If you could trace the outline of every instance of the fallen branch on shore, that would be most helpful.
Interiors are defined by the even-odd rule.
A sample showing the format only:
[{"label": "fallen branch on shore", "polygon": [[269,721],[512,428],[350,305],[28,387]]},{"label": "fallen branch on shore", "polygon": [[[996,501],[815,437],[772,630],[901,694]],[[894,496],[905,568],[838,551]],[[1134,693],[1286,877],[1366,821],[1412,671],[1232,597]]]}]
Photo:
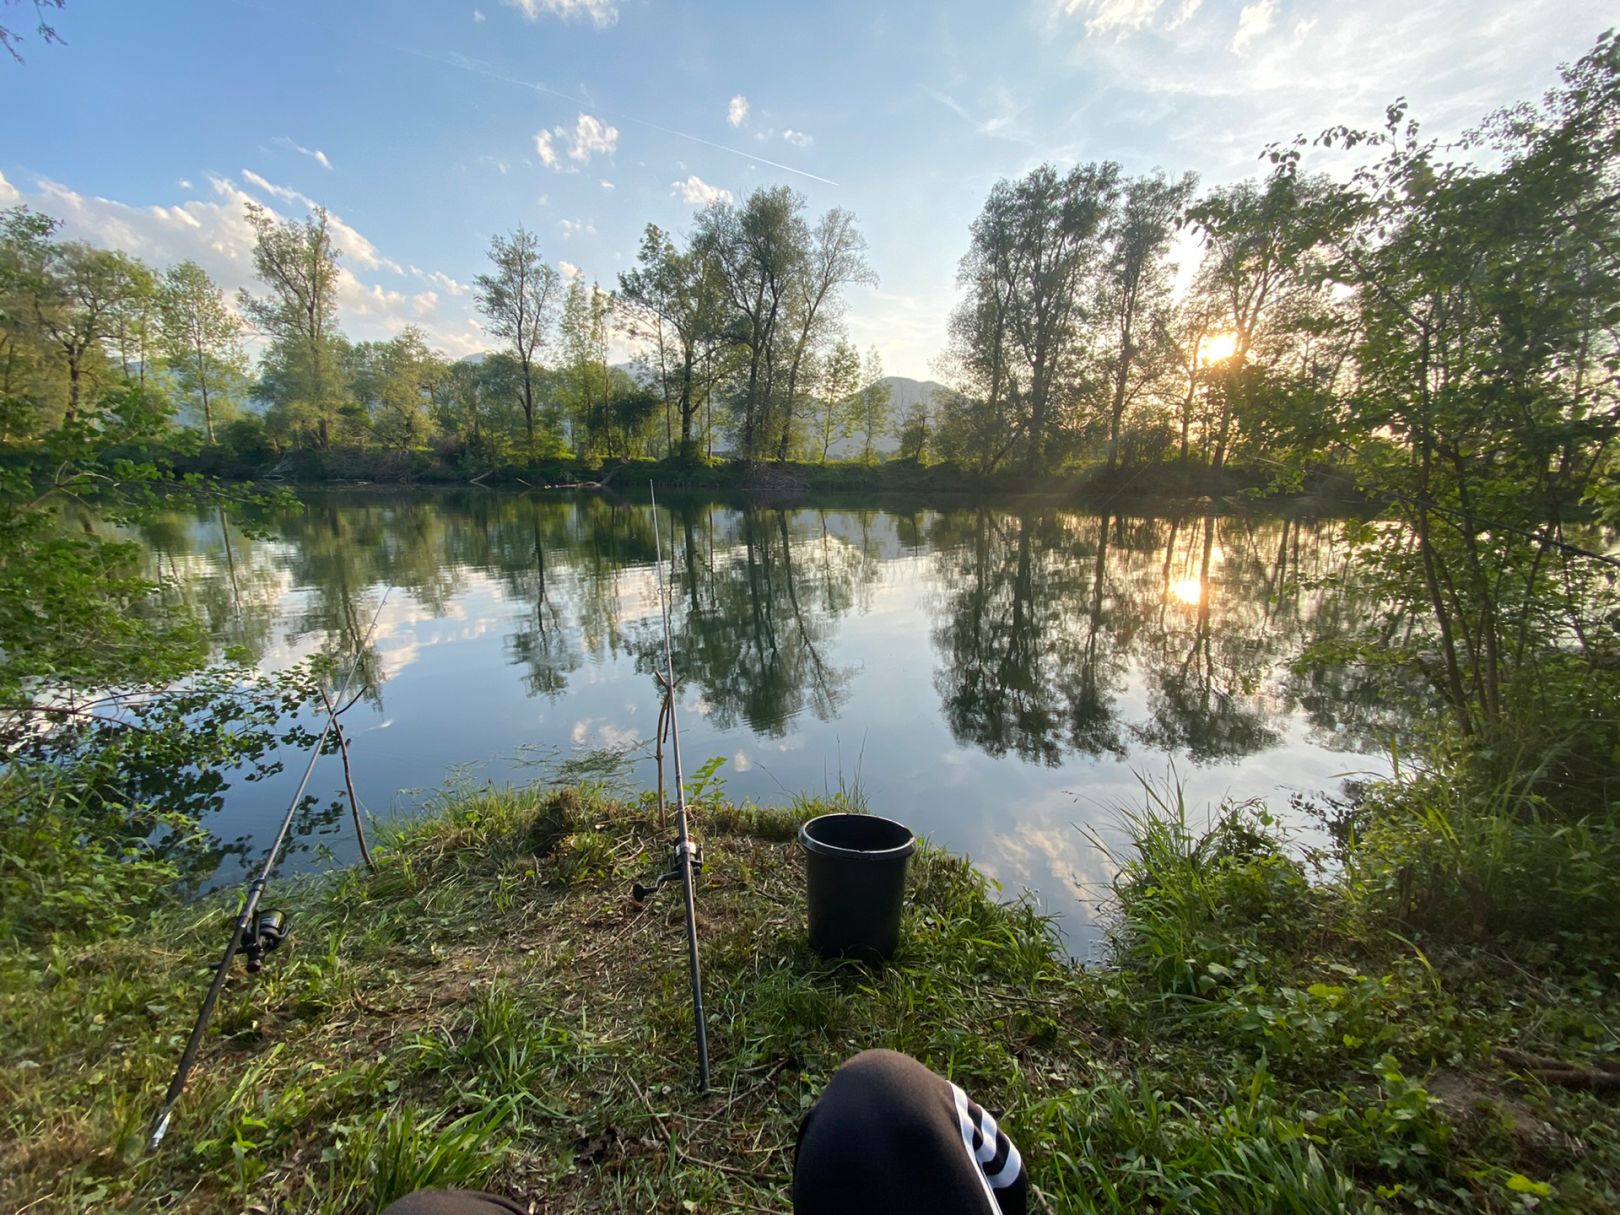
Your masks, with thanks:
[{"label": "fallen branch on shore", "polygon": [[1620,1090],[1620,1062],[1599,1062],[1590,1067],[1583,1067],[1553,1058],[1534,1055],[1508,1047],[1497,1047],[1495,1053],[1497,1058],[1511,1068],[1548,1084],[1599,1091]]}]

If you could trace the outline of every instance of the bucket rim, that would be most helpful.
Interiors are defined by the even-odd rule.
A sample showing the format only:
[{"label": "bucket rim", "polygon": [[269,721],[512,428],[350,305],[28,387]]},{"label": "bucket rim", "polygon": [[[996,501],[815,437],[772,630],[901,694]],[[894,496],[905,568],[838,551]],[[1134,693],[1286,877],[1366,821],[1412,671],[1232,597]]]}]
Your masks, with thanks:
[{"label": "bucket rim", "polygon": [[[806,852],[821,856],[843,858],[859,861],[880,861],[906,858],[914,853],[917,843],[915,833],[902,822],[879,815],[836,812],[817,816],[801,824],[797,835],[800,846]],[[856,849],[843,847],[815,838],[810,832],[815,825],[843,819],[857,819],[869,822],[875,821],[893,826],[906,835],[903,842],[890,848],[878,849]]]}]

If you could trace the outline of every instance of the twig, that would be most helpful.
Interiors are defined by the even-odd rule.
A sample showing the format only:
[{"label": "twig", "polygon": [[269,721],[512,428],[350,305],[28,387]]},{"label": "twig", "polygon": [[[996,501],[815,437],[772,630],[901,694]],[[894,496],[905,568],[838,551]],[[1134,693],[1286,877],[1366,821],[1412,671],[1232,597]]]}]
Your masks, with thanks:
[{"label": "twig", "polygon": [[626,1078],[651,1117],[665,1141],[667,1148],[672,1156],[679,1156],[674,1141],[672,1133],[661,1116],[657,1113],[646,1095],[629,1072],[625,1072]]},{"label": "twig", "polygon": [[376,865],[370,853],[363,827],[356,793],[353,782],[347,740],[327,691],[322,686],[319,690],[322,701],[332,719],[333,730],[338,742],[346,786],[350,802],[360,853],[369,871],[376,872]]},{"label": "twig", "polygon": [[1532,1055],[1509,1047],[1498,1047],[1495,1051],[1497,1058],[1510,1067],[1545,1083],[1558,1085],[1562,1087],[1598,1090],[1620,1090],[1620,1063],[1600,1062],[1589,1069],[1548,1057]]}]

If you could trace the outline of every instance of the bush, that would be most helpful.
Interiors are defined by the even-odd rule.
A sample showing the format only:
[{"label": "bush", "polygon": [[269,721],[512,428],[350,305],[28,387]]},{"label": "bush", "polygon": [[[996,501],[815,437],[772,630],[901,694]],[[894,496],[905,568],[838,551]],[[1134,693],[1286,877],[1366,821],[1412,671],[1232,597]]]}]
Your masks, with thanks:
[{"label": "bush", "polygon": [[1270,815],[1250,805],[1223,806],[1206,832],[1191,829],[1179,790],[1168,797],[1149,787],[1149,809],[1126,815],[1126,826],[1134,841],[1134,855],[1120,859],[1116,890],[1119,916],[1112,935],[1117,960],[1144,975],[1162,995],[1203,996],[1261,975],[1271,954],[1298,950],[1317,921],[1323,894],[1308,881],[1302,864],[1286,855]]},{"label": "bush", "polygon": [[1373,918],[1466,940],[1506,937],[1609,950],[1620,931],[1620,823],[1600,816],[1562,822],[1540,800],[1507,787],[1483,789],[1449,771],[1395,780],[1375,789],[1364,807],[1366,829],[1349,854],[1345,883],[1354,900]]}]

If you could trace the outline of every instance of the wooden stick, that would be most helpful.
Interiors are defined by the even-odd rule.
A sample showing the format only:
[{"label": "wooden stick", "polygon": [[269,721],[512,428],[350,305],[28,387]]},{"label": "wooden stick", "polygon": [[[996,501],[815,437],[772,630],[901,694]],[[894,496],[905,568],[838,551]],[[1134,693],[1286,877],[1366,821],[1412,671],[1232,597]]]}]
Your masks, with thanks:
[{"label": "wooden stick", "polygon": [[327,692],[323,686],[319,691],[324,704],[332,719],[335,735],[338,741],[346,785],[351,807],[358,842],[362,858],[370,871],[374,873],[377,868],[369,850],[363,827],[356,793],[353,783],[347,740]]},{"label": "wooden stick", "polygon": [[1545,1083],[1566,1087],[1599,1090],[1620,1090],[1620,1063],[1604,1061],[1586,1068],[1548,1057],[1534,1055],[1508,1047],[1497,1047],[1495,1051],[1497,1058],[1510,1067]]}]

